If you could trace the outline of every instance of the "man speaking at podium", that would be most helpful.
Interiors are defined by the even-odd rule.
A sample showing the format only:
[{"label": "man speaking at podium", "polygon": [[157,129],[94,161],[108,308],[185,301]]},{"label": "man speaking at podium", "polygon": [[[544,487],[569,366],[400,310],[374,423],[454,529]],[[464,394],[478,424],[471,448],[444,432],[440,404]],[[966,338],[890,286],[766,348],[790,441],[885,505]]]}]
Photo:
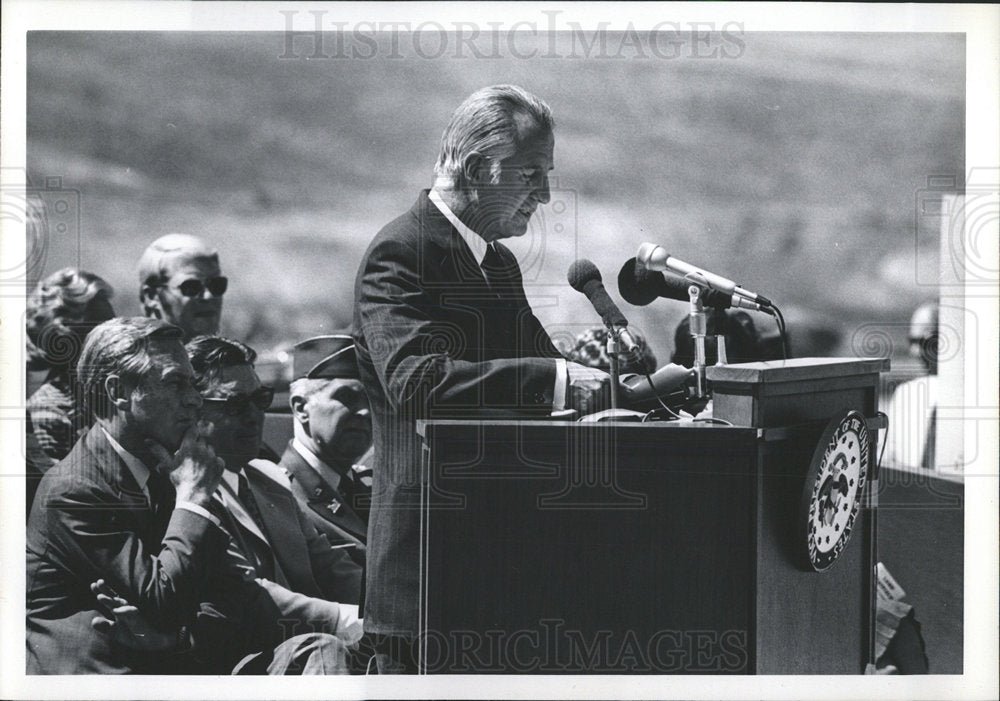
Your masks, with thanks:
[{"label": "man speaking at podium", "polygon": [[365,253],[356,279],[354,328],[360,374],[371,401],[375,450],[373,500],[369,523],[365,626],[375,639],[380,672],[416,672],[420,571],[420,485],[421,447],[415,421],[432,418],[542,416],[567,407],[567,397],[586,397],[591,406],[605,404],[611,387],[608,374],[564,360],[529,307],[516,257],[498,240],[524,235],[535,209],[550,200],[548,173],[553,167],[553,117],[544,101],[516,86],[498,85],[477,91],[457,108],[442,137],[433,189],[422,192],[410,210],[381,229]]}]

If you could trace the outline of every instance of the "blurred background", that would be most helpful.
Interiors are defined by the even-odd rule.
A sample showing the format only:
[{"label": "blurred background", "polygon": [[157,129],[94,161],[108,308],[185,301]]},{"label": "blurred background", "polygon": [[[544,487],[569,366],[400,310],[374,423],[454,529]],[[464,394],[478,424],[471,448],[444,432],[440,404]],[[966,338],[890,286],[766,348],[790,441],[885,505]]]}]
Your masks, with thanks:
[{"label": "blurred background", "polygon": [[[527,236],[508,243],[522,262],[529,299],[554,338],[563,342],[599,321],[586,299],[566,284],[566,268],[578,257],[593,259],[630,322],[647,336],[662,365],[669,360],[676,326],[688,305],[663,299],[641,309],[622,303],[615,280],[619,269],[645,240],[773,299],[786,314],[794,355],[891,355],[895,372],[919,369],[906,355],[907,320],[918,303],[936,297],[940,223],[925,203],[964,187],[965,45],[959,34],[765,33],[715,34],[697,51],[690,34],[675,34],[672,58],[657,58],[647,36],[606,35],[607,51],[584,52],[577,35],[520,36],[515,49],[494,58],[477,58],[470,44],[440,52],[441,35],[371,35],[357,58],[314,58],[314,38],[289,46],[282,33],[31,32],[28,39],[27,94],[28,175],[33,188],[71,193],[69,213],[48,212],[48,234],[28,246],[36,261],[28,284],[65,265],[79,265],[112,282],[118,314],[139,314],[137,260],[149,242],[170,231],[197,234],[217,246],[230,285],[223,308],[223,332],[256,346],[265,361],[280,364],[283,350],[301,338],[345,327],[352,315],[353,281],[362,253],[378,229],[410,207],[420,189],[430,186],[440,135],[454,108],[476,88],[500,82],[518,83],[549,101],[557,120],[553,201],[538,211]],[[496,55],[492,38],[483,34],[479,54]],[[332,33],[323,53],[337,53]],[[774,328],[767,318],[757,320],[763,332]]]}]

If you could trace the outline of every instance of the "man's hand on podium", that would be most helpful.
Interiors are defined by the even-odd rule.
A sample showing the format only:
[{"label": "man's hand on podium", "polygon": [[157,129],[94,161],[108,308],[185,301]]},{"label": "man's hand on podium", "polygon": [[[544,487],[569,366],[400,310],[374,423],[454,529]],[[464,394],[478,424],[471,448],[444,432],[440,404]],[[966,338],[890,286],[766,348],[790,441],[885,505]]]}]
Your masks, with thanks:
[{"label": "man's hand on podium", "polygon": [[611,378],[609,374],[601,370],[573,362],[567,362],[568,386],[566,396],[566,408],[577,410],[582,417],[611,407]]}]

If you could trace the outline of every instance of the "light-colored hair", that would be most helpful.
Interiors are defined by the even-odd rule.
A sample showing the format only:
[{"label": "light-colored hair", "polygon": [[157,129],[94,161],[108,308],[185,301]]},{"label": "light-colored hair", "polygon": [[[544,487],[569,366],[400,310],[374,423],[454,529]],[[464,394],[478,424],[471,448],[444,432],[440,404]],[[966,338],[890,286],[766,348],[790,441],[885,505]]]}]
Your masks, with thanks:
[{"label": "light-colored hair", "polygon": [[144,301],[143,290],[147,287],[157,288],[169,280],[174,265],[180,260],[208,259],[219,265],[218,252],[199,237],[180,233],[171,233],[158,238],[146,248],[139,261],[140,300]]},{"label": "light-colored hair", "polygon": [[499,175],[500,162],[514,154],[524,139],[538,130],[551,132],[555,126],[550,108],[544,101],[520,87],[512,85],[496,85],[476,91],[457,108],[442,136],[440,151],[434,170],[437,177],[450,181],[453,187],[464,188],[463,165],[466,158],[474,152],[486,158],[490,164],[490,171],[495,183]]},{"label": "light-colored hair", "polygon": [[68,266],[42,279],[26,299],[26,329],[29,341],[29,362],[33,365],[72,365],[78,358],[89,325],[105,321],[107,316],[98,317],[92,303],[101,296],[109,302],[114,293],[110,284],[95,274]]},{"label": "light-colored hair", "polygon": [[114,318],[97,326],[88,335],[77,365],[77,379],[88,420],[94,417],[109,418],[113,411],[105,393],[105,381],[111,375],[118,375],[125,382],[138,385],[153,366],[147,345],[152,341],[171,340],[182,342],[183,333],[180,328],[161,320],[144,317]]}]

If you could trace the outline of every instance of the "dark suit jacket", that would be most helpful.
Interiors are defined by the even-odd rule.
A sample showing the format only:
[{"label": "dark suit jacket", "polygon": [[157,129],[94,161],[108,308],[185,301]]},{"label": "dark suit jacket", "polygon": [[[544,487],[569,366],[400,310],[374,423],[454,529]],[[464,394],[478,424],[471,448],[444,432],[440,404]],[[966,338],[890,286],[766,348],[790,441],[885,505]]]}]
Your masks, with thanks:
[{"label": "dark suit jacket", "polygon": [[68,456],[48,471],[42,480],[27,525],[27,673],[118,673],[136,671],[167,672],[176,659],[165,656],[151,661],[113,647],[108,637],[92,630],[91,619],[99,613],[89,583],[101,578],[140,609],[149,622],[166,631],[194,622],[213,563],[223,558],[229,537],[206,518],[184,509],[173,510],[167,525],[157,524],[140,488],[101,430],[95,426],[74,447]]},{"label": "dark suit jacket", "polygon": [[[353,508],[352,501],[339,490],[334,488],[315,471],[289,442],[278,466],[288,472],[292,492],[316,529],[325,535],[331,543],[354,545],[347,550],[354,561],[364,566],[368,508],[360,511]],[[358,496],[370,498],[370,489],[356,481]]]},{"label": "dark suit jacket", "polygon": [[365,253],[356,279],[354,325],[361,377],[371,400],[375,451],[373,502],[369,520],[365,614],[366,631],[389,635],[416,635],[419,611],[420,442],[414,427],[417,419],[547,415],[551,408],[558,352],[529,306],[513,254],[500,244],[497,252],[515,271],[503,288],[490,288],[466,243],[423,192],[411,210],[381,229]]},{"label": "dark suit jacket", "polygon": [[[255,579],[263,575],[253,565],[252,543],[256,537],[229,513],[224,515],[223,524],[232,535],[226,557],[228,576],[213,583],[210,600],[203,601],[194,630],[196,671],[202,673],[227,674],[245,655],[266,650],[295,635],[313,632],[336,633],[339,603],[357,604],[360,595],[361,569],[341,550],[332,549],[325,537],[314,529],[290,492],[251,464],[245,467],[249,485],[264,522],[264,531],[272,548],[259,547],[273,559],[274,577],[267,581]],[[262,602],[245,603],[247,596],[240,592],[247,582],[261,590]],[[242,582],[232,576],[234,569],[242,574]]]},{"label": "dark suit jacket", "polygon": [[[231,546],[227,533],[202,516],[167,503],[168,519],[157,519],[131,474],[99,428],[94,428],[43,478],[29,518],[27,534],[27,672],[58,674],[87,673],[228,673],[245,654],[271,649],[290,636],[311,631],[334,632],[336,609],[323,600],[275,586],[258,584],[248,572],[249,564]],[[89,623],[99,612],[89,584],[102,577],[121,595],[138,607],[143,617],[162,631],[174,631],[182,625],[190,626],[195,636],[195,653],[187,655],[136,653],[113,644],[108,636],[94,631]],[[315,592],[334,591],[343,581],[328,568],[313,586]],[[349,564],[348,586],[357,591],[360,572]],[[289,567],[295,582],[303,581],[300,569]],[[296,504],[289,495],[282,505]]]},{"label": "dark suit jacket", "polygon": [[251,463],[245,467],[249,485],[263,517],[265,529],[272,550],[285,581],[280,583],[295,592],[332,601],[354,604],[360,602],[361,570],[344,549],[334,549],[325,535],[317,531],[291,492],[284,486],[274,481]]}]

